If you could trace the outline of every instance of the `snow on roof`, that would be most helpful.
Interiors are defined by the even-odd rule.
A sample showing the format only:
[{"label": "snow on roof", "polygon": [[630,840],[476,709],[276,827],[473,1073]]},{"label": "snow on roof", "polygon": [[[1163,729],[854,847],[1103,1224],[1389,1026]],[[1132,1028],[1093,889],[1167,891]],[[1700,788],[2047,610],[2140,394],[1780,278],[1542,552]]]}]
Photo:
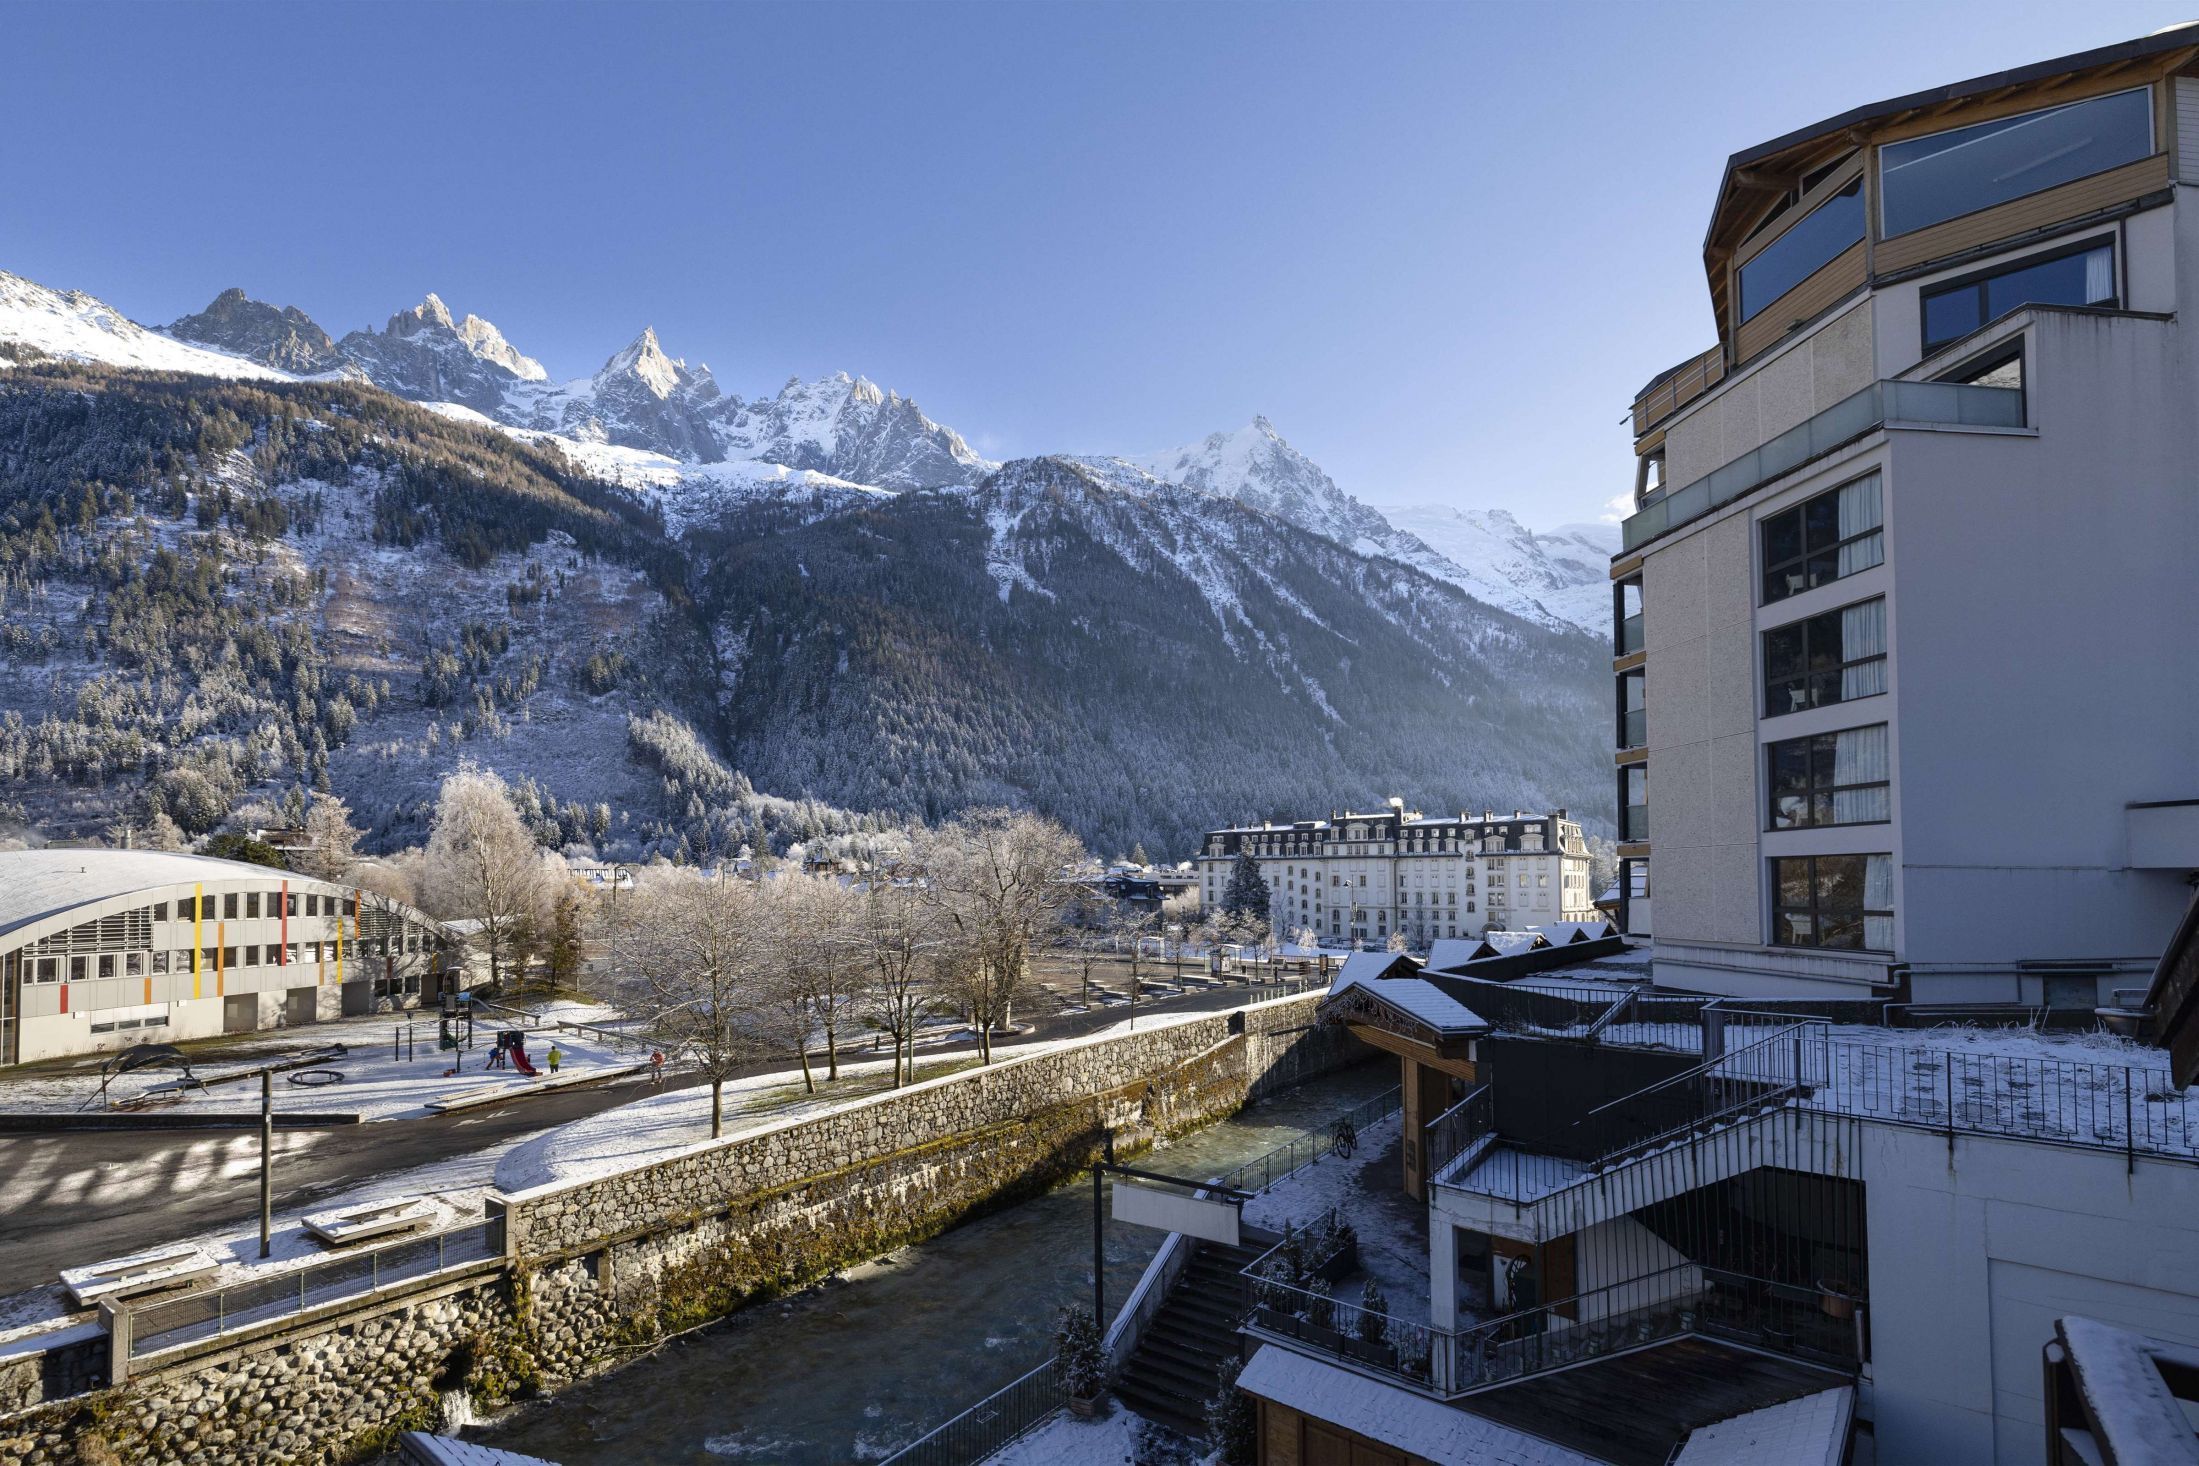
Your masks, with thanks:
[{"label": "snow on roof", "polygon": [[1543,1439],[1272,1344],[1263,1344],[1238,1377],[1238,1388],[1353,1433],[1434,1462],[1474,1463],[1478,1466],[1597,1466],[1594,1459]]},{"label": "snow on roof", "polygon": [[2160,1363],[2167,1362],[2188,1370],[2199,1369],[2199,1351],[2079,1315],[2057,1319],[2056,1332],[2067,1351],[2076,1380],[2111,1460],[2177,1466],[2199,1463],[2199,1437],[2195,1437],[2182,1405],[2161,1372]]},{"label": "snow on roof", "polygon": [[1476,939],[1462,939],[1447,938],[1436,940],[1432,943],[1427,963],[1428,968],[1434,970],[1445,970],[1472,960],[1482,944]]},{"label": "snow on roof", "polygon": [[1558,921],[1541,923],[1531,930],[1540,932],[1552,945],[1561,946],[1578,942],[1596,940],[1616,934],[1614,926],[1606,920],[1599,919],[1591,922]]},{"label": "snow on roof", "polygon": [[1483,934],[1482,943],[1500,955],[1509,956],[1535,948],[1537,944],[1548,940],[1535,930],[1519,931],[1490,931]]},{"label": "snow on roof", "polygon": [[1329,994],[1332,999],[1341,996],[1350,986],[1362,988],[1376,999],[1441,1032],[1484,1032],[1490,1027],[1481,1017],[1430,982],[1416,977],[1385,979],[1351,974],[1349,965],[1360,957],[1381,954],[1356,954],[1346,965],[1346,972],[1332,983]]},{"label": "snow on roof", "polygon": [[1853,1408],[1853,1387],[1843,1386],[1731,1417],[1692,1431],[1674,1466],[1754,1466],[1766,1462],[1778,1462],[1785,1466],[1838,1466],[1844,1457]]},{"label": "snow on roof", "polygon": [[255,864],[192,854],[135,850],[68,849],[50,848],[0,853],[0,933],[90,903],[143,890],[204,882],[249,880],[261,883],[302,879],[290,873]]},{"label": "snow on roof", "polygon": [[1353,982],[1369,983],[1380,980],[1402,963],[1408,970],[1408,975],[1418,970],[1417,964],[1402,954],[1383,951],[1359,951],[1351,954],[1339,969],[1336,983],[1338,987]]}]

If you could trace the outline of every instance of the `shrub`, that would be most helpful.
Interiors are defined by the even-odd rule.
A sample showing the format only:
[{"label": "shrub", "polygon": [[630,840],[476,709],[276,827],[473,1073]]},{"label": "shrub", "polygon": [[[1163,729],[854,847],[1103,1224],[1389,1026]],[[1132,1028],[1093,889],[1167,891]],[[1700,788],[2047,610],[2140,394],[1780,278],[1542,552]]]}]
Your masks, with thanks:
[{"label": "shrub", "polygon": [[1361,1289],[1360,1312],[1357,1322],[1357,1334],[1361,1340],[1370,1344],[1380,1342],[1387,1322],[1388,1300],[1376,1281],[1370,1277]]},{"label": "shrub", "polygon": [[1223,1466],[1252,1466],[1256,1456],[1257,1412],[1252,1398],[1237,1387],[1237,1380],[1243,1366],[1242,1359],[1226,1360],[1220,1371],[1217,1391],[1207,1402],[1204,1410],[1208,1446]]},{"label": "shrub", "polygon": [[1098,1394],[1105,1385],[1106,1366],[1100,1329],[1091,1309],[1073,1305],[1060,1310],[1055,1335],[1055,1353],[1065,1386],[1072,1396],[1089,1398]]}]

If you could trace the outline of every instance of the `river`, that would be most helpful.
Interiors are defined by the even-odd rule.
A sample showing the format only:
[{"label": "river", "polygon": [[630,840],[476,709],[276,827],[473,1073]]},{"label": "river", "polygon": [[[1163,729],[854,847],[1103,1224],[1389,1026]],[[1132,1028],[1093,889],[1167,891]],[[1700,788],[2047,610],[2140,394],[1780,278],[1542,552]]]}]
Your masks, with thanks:
[{"label": "river", "polygon": [[[1032,1200],[949,1231],[790,1297],[757,1306],[682,1337],[624,1368],[515,1411],[470,1439],[575,1466],[738,1461],[760,1466],[820,1466],[879,1459],[1047,1357],[1056,1309],[1090,1297],[1092,1205],[1089,1175]],[[1150,1152],[1137,1163],[1164,1173],[1206,1176],[1252,1158],[1395,1084],[1395,1065],[1378,1061],[1309,1082]],[[1162,1240],[1159,1232],[1109,1223],[1106,1230],[1108,1309],[1117,1308]]]}]

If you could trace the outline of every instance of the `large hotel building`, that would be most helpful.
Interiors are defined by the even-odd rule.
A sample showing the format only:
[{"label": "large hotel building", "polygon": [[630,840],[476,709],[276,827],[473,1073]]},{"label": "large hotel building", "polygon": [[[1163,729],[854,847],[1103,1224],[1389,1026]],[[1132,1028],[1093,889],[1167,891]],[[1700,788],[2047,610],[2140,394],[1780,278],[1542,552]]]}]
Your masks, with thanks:
[{"label": "large hotel building", "polygon": [[1636,499],[1614,567],[1617,784],[1627,930],[1656,938],[1659,983],[1712,992],[2090,1007],[2143,982],[2185,905],[2199,854],[2199,686],[2190,645],[2199,596],[2199,366],[2182,318],[2199,280],[2199,51],[2183,29],[1857,108],[1732,155],[1702,245],[1716,344],[1657,375],[1635,400]]},{"label": "large hotel building", "polygon": [[1424,816],[1393,797],[1376,813],[1333,812],[1327,819],[1230,827],[1207,832],[1195,861],[1202,899],[1209,909],[1221,903],[1240,852],[1254,856],[1270,891],[1272,924],[1279,935],[1310,929],[1326,942],[1381,947],[1400,932],[1411,947],[1425,951],[1437,939],[1478,937],[1486,930],[1557,921],[1593,921],[1599,917],[1590,885],[1590,860],[1580,824],[1561,809],[1544,814]]}]

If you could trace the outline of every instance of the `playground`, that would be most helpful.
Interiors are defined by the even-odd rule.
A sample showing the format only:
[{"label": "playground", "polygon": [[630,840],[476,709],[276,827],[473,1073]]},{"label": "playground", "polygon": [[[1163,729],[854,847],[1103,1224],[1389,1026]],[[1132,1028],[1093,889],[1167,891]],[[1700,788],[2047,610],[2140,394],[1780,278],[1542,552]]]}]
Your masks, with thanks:
[{"label": "playground", "polygon": [[0,1115],[118,1115],[257,1114],[260,1070],[272,1068],[272,1102],[276,1114],[355,1115],[365,1123],[417,1118],[518,1097],[528,1091],[591,1082],[646,1068],[650,1046],[602,1025],[609,1016],[599,1006],[551,1002],[519,1008],[458,1003],[449,1014],[433,1009],[363,1016],[252,1036],[249,1042],[155,1045],[41,1066],[0,1079]]}]

